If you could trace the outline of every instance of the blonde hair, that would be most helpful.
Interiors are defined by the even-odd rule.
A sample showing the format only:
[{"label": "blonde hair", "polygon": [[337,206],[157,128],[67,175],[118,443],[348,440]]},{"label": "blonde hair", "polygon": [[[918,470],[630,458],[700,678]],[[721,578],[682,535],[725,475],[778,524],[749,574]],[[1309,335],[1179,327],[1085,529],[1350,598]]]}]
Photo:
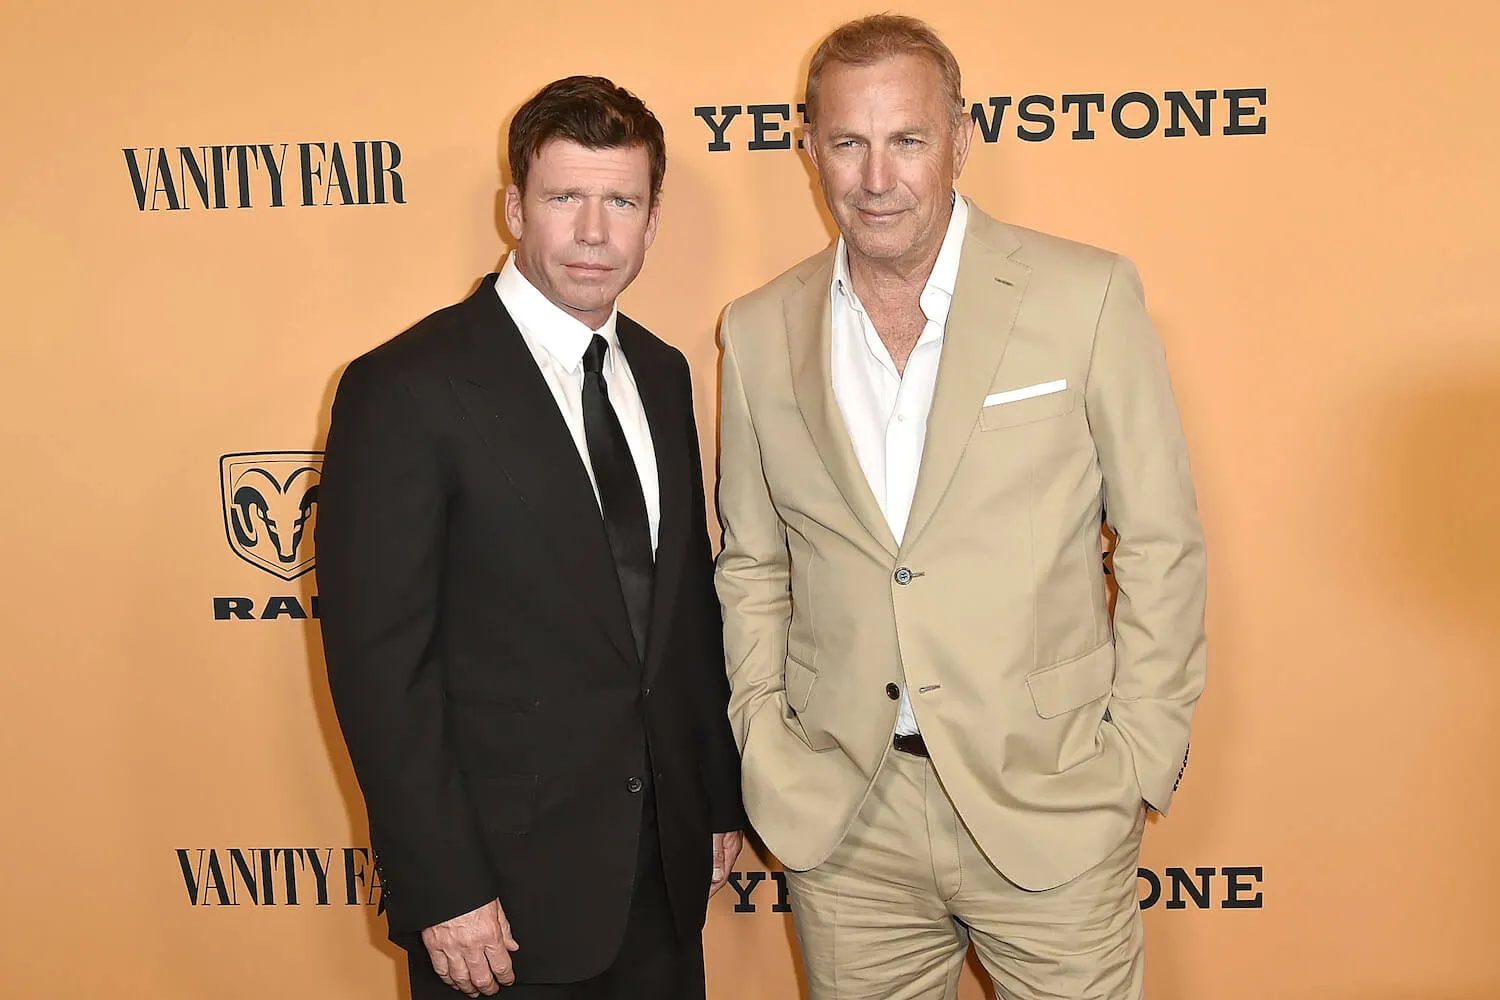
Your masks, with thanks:
[{"label": "blonde hair", "polygon": [[956,57],[926,22],[904,15],[884,13],[864,17],[839,26],[823,40],[814,54],[809,67],[805,92],[806,117],[809,127],[815,127],[817,102],[822,73],[829,62],[859,67],[869,66],[895,56],[914,55],[928,59],[938,71],[956,122],[960,120],[965,110],[961,90],[961,73]]}]

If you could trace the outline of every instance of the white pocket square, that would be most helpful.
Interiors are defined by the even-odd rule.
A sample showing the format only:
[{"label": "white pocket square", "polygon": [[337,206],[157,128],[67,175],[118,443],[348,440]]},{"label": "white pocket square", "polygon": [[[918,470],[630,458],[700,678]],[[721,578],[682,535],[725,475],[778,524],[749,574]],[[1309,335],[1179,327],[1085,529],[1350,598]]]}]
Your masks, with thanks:
[{"label": "white pocket square", "polygon": [[1066,378],[1050,381],[991,394],[985,398],[983,406],[987,407],[1009,403],[1064,391],[1067,387]]}]

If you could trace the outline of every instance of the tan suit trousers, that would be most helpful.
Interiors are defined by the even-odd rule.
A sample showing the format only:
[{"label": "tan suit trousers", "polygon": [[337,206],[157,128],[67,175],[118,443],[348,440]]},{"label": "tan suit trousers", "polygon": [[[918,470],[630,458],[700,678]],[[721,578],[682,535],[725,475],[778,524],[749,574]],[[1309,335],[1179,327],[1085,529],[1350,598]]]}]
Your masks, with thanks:
[{"label": "tan suit trousers", "polygon": [[810,983],[810,1000],[952,1000],[971,939],[1001,1000],[1141,1000],[1143,996],[1143,931],[1137,896],[1137,865],[1145,818],[1144,806],[1131,834],[1098,865],[1058,888],[1029,892],[1008,881],[984,856],[964,826],[929,759],[890,750],[848,834],[825,863],[807,872],[788,872],[794,919]]}]

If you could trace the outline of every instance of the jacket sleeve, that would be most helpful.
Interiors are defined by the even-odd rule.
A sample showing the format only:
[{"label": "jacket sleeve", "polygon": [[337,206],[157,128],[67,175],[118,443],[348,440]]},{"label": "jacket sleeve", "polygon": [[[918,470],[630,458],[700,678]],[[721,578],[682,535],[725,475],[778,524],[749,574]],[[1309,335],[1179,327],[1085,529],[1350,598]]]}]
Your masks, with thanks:
[{"label": "jacket sleeve", "polygon": [[[713,832],[730,832],[745,829],[746,821],[741,799],[740,760],[728,714],[730,691],[724,667],[724,650],[721,612],[714,587],[714,565],[708,530],[701,450],[695,419],[690,418],[688,432],[690,436],[692,492],[691,523],[685,588],[692,618],[698,628],[702,668],[697,679],[699,733],[702,756],[700,766],[708,801],[710,822]],[[688,413],[693,415],[691,375],[685,368]]]},{"label": "jacket sleeve", "polygon": [[775,507],[763,469],[760,443],[754,426],[734,344],[733,306],[723,318],[723,368],[721,382],[721,450],[718,504],[724,543],[717,562],[716,585],[724,617],[725,656],[730,688],[729,712],[734,734],[743,753],[758,715],[770,710],[768,726],[784,708],[787,634],[791,619],[790,562],[785,528]]},{"label": "jacket sleeve", "polygon": [[1161,342],[1149,318],[1138,273],[1128,260],[1116,257],[1099,316],[1085,392],[1086,410],[1104,481],[1106,521],[1117,536],[1112,562],[1118,590],[1114,621],[1117,666],[1109,717],[1130,748],[1144,800],[1164,814],[1186,766],[1191,715],[1205,684],[1206,663],[1204,619],[1206,594],[1205,549],[1189,467],[1188,455]]},{"label": "jacket sleeve", "polygon": [[413,933],[474,909],[496,897],[496,889],[472,811],[447,743],[443,683],[434,638],[438,622],[446,496],[438,452],[410,388],[374,355],[353,363],[342,377],[335,399],[320,488],[316,530],[317,571],[324,652],[334,706],[366,804],[392,935]]}]

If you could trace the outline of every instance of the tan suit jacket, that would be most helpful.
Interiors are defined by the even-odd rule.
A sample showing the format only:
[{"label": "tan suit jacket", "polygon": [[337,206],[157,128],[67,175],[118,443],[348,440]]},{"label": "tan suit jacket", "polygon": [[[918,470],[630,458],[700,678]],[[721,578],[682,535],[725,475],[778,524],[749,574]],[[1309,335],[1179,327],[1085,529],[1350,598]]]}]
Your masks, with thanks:
[{"label": "tan suit jacket", "polygon": [[[1097,863],[1130,832],[1143,800],[1165,813],[1185,765],[1191,715],[1205,680],[1205,554],[1184,440],[1162,350],[1133,265],[1112,253],[999,223],[971,206],[916,491],[904,540],[898,547],[862,472],[833,393],[830,374],[830,248],[731,304],[724,315],[720,510],[725,534],[716,580],[724,612],[731,718],[742,753],[744,801],[755,828],[786,866],[805,871],[826,859],[848,830],[891,744],[898,707],[893,685],[904,681],[936,771],[976,841],[1005,876],[1029,890],[1058,886]],[[1112,558],[1120,593],[1111,623],[1101,549],[1102,520],[1119,536]],[[1067,388],[1006,402],[1024,389],[1060,380]]]}]

